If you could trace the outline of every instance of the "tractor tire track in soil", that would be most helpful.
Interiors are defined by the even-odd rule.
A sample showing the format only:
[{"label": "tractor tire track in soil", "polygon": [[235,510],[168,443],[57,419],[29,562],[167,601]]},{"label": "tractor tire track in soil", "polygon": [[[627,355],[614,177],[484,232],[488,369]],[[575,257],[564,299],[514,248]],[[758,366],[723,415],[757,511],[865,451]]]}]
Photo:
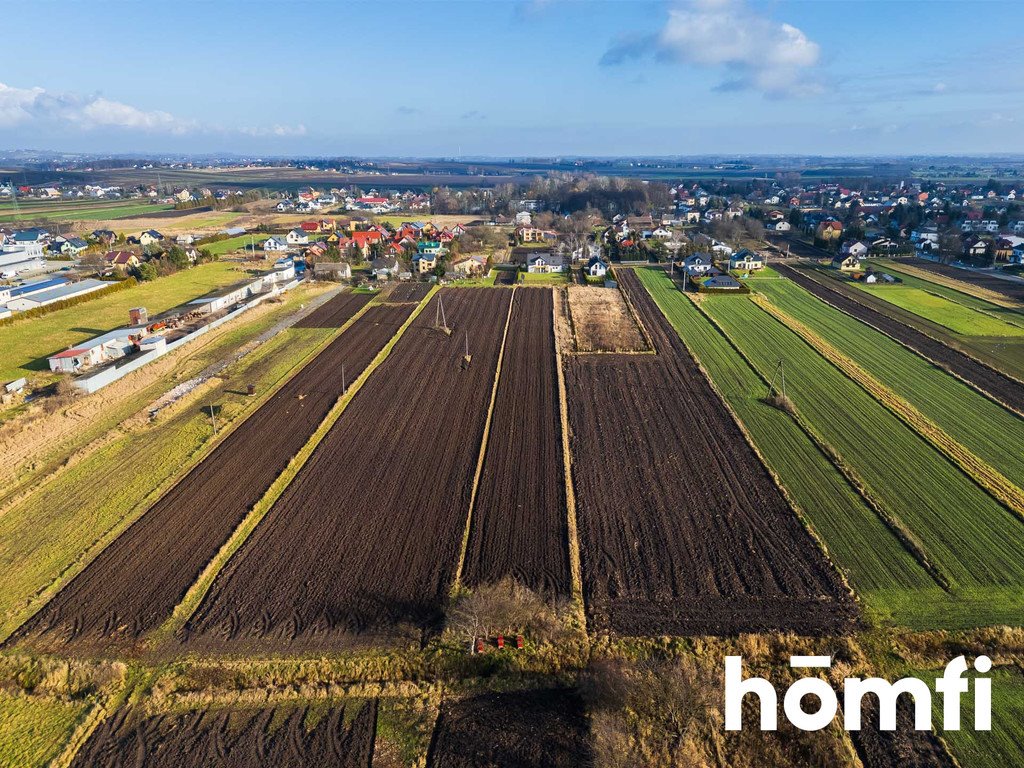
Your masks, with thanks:
[{"label": "tractor tire track in soil", "polygon": [[618,270],[619,281],[652,337],[657,355],[576,355],[565,360],[585,598],[591,628],[638,636],[714,634],[776,630],[812,634],[845,632],[851,626],[855,608],[836,574],[787,503],[737,425],[632,270]]},{"label": "tractor tire track in soil", "polygon": [[306,727],[307,709],[298,707],[282,712],[272,709],[191,712],[183,714],[146,716],[129,708],[118,710],[98,727],[72,761],[72,768],[270,768],[367,768],[371,765],[375,735],[377,701],[362,704],[356,714],[346,722],[346,706],[335,706],[325,711],[312,729]]},{"label": "tractor tire track in soil", "polygon": [[136,639],[165,621],[207,564],[296,453],[302,448],[342,394],[341,365],[345,365],[346,377],[350,383],[369,364],[411,314],[415,304],[371,307],[220,443],[216,448],[88,565],[8,641],[10,645],[27,638],[42,649],[62,644],[103,646]]},{"label": "tractor tire track in soil", "polygon": [[462,582],[471,587],[497,581],[508,576],[546,596],[569,597],[571,592],[568,552],[568,532],[555,358],[552,291],[548,289],[519,288],[515,296],[484,463],[471,518],[471,529]]},{"label": "tractor tire track in soil", "polygon": [[365,294],[357,294],[345,291],[328,301],[295,324],[295,328],[340,328],[369,301],[370,296]]},{"label": "tractor tire track in soil", "polygon": [[[220,574],[182,634],[186,643],[197,648],[324,649],[376,642],[422,642],[424,630],[435,628],[454,578],[465,529],[476,466],[512,291],[442,289],[409,327],[390,354],[359,391],[286,490]],[[442,300],[451,335],[434,326],[435,307]],[[472,362],[463,359],[467,331]]]},{"label": "tractor tire track in soil", "polygon": [[589,736],[589,726],[582,702],[572,690],[545,689],[480,694],[459,700],[445,702],[442,706],[427,760],[428,768],[478,768],[482,766],[500,766],[504,768],[582,768],[593,764]]},{"label": "tractor tire track in soil", "polygon": [[1024,413],[1024,386],[1007,376],[905,324],[863,303],[853,292],[858,289],[844,289],[838,284],[833,287],[817,277],[788,265],[776,264],[777,271],[821,300],[895,339],[943,369],[964,380],[1002,404],[1019,413]]}]

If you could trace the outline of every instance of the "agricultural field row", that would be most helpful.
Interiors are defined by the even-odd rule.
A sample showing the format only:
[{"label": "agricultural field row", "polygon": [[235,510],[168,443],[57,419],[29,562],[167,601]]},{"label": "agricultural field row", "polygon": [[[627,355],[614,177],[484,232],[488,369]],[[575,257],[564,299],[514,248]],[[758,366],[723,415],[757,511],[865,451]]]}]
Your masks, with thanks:
[{"label": "agricultural field row", "polygon": [[1024,317],[1015,311],[1002,308],[941,287],[889,269],[892,274],[904,280],[902,284],[866,284],[859,282],[850,282],[857,288],[961,335],[988,337],[1013,337],[1024,336]]},{"label": "agricultural field row", "polygon": [[878,259],[877,263],[886,271],[900,278],[904,285],[921,289],[963,305],[994,316],[1019,326],[1024,326],[1024,304],[992,291],[961,281],[945,278],[940,274],[916,267],[910,263],[893,261],[886,259]]},{"label": "agricultural field row", "polygon": [[[966,606],[950,613],[945,622],[947,627],[992,623],[1017,623],[1024,600],[1024,539],[1020,521],[871,396],[815,352],[798,335],[747,299],[712,297],[701,304],[763,376],[769,377],[781,361],[785,364],[787,393],[795,408],[859,475],[869,492],[892,518],[910,531],[917,549]],[[920,626],[926,617],[910,615],[906,620],[909,626]],[[902,610],[912,609],[912,600]]]},{"label": "agricultural field row", "polygon": [[652,339],[656,355],[622,354],[576,355],[565,357],[573,472],[585,596],[590,629],[628,635],[714,633],[776,629],[812,633],[842,631],[851,616],[844,589],[772,479],[670,325],[631,271],[620,269],[617,278]]},{"label": "agricultural field row", "polygon": [[[24,611],[47,596],[59,579],[73,573],[94,550],[109,541],[156,500],[155,496],[183,469],[202,458],[214,435],[209,406],[214,405],[218,428],[223,432],[252,411],[254,400],[245,393],[250,383],[264,393],[290,373],[309,351],[329,339],[331,330],[289,328],[282,332],[219,374],[214,386],[202,393],[202,400],[187,399],[151,424],[134,418],[92,452],[5,509],[0,518],[0,564],[0,637],[6,637],[24,617]],[[226,345],[239,338],[234,333],[224,339]],[[296,306],[284,308],[295,312]]]},{"label": "agricultural field row", "polygon": [[1024,364],[1024,339],[1007,338],[991,340],[978,337],[964,337],[877,298],[819,270],[779,265],[779,271],[820,300],[875,328],[1019,413],[1024,414],[1024,390],[1016,376],[1024,376],[1024,368],[1016,363]]},{"label": "agricultural field row", "polygon": [[12,208],[0,209],[0,222],[13,223],[44,221],[93,221],[116,220],[127,217],[174,209],[169,205],[156,205],[144,203],[129,205],[112,205],[100,207],[42,205],[38,206],[24,206],[20,204],[17,212]]},{"label": "agricultural field row", "polygon": [[773,304],[797,320],[809,326],[829,343],[854,360],[877,379],[915,407],[952,437],[1008,478],[1024,479],[1024,454],[1006,448],[1011,445],[1024,445],[1024,418],[1006,409],[878,331],[818,300],[791,281],[766,281],[758,284],[757,290],[767,296]]},{"label": "agricultural field row", "polygon": [[[397,331],[415,305],[375,306],[366,311],[233,431],[206,458],[155,503],[151,509],[101,553],[19,632],[24,635],[41,636],[40,644],[72,642],[106,644],[118,639],[131,641],[163,623],[223,543],[292,458],[301,449],[342,394],[346,385],[339,367],[344,362],[352,382]],[[346,293],[332,299],[346,307],[350,319],[367,303],[368,296]],[[274,435],[275,451],[255,451],[254,447],[264,444],[267,435]],[[315,329],[296,329],[294,333],[318,333]],[[170,542],[174,542],[174,556],[166,554]],[[316,311],[329,315],[329,304]]]},{"label": "agricultural field row", "polygon": [[[689,298],[685,297],[661,269],[642,269],[635,272],[746,428],[755,444],[825,546],[832,560],[842,571],[874,617],[903,622],[907,618],[896,613],[888,599],[891,592],[917,595],[924,607],[944,601],[945,593],[893,534],[825,454],[786,412],[766,402],[769,385],[744,359],[742,355]],[[933,621],[941,622],[945,617],[940,613]]]}]

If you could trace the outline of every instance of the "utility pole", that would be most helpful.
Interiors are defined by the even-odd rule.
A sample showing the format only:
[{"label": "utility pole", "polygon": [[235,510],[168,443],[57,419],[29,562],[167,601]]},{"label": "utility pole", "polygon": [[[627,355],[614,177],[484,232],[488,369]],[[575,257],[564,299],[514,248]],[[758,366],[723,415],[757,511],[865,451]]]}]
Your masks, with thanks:
[{"label": "utility pole", "polygon": [[214,434],[216,437],[217,431],[217,424],[214,409],[212,402],[209,405],[209,409]]},{"label": "utility pole", "polygon": [[342,390],[342,394],[345,394],[347,390],[345,374],[345,365],[342,361],[341,368]]}]

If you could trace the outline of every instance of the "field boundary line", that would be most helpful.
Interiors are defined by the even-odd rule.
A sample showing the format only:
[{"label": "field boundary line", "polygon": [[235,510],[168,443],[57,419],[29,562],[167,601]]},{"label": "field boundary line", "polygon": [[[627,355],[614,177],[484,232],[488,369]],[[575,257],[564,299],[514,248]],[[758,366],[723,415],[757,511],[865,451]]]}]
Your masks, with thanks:
[{"label": "field boundary line", "polygon": [[[893,513],[876,497],[860,474],[847,463],[842,454],[827,442],[808,421],[794,404],[793,412],[790,416],[796,424],[843,477],[849,485],[863,500],[908,552],[918,565],[945,591],[950,592],[954,585],[941,569],[931,560],[923,544],[905,523]],[[769,380],[710,313],[701,306],[701,300],[696,296],[685,294],[762,382],[767,389],[770,385]]]},{"label": "field boundary line", "polygon": [[[144,516],[163,496],[167,494],[237,429],[278,392],[307,364],[339,336],[360,316],[369,308],[369,302],[333,333],[311,348],[309,352],[282,375],[278,381],[257,399],[251,410],[241,418],[235,419],[197,448],[178,469],[138,502],[133,510],[92,542],[46,586],[36,592],[28,606],[11,620],[0,622],[0,643],[7,641],[12,634],[33,617],[68,583],[77,576],[111,544]],[[128,437],[128,433],[122,433],[117,439]]]},{"label": "field boundary line", "polygon": [[476,468],[472,485],[466,520],[454,578],[450,591],[453,596],[462,589],[462,578],[471,530],[474,509],[478,492],[479,483],[485,461],[496,398],[501,375],[509,328],[516,295],[517,286],[513,286],[494,375],[491,394],[486,416]]},{"label": "field boundary line", "polygon": [[[963,377],[940,362],[933,359],[908,343],[893,336],[867,320],[857,317],[850,312],[836,305],[832,302],[808,290],[813,297],[836,310],[873,329],[964,384],[1011,413],[1023,419],[1024,414],[1000,399],[995,395],[972,381]],[[1014,383],[1024,386],[1024,382],[1008,372],[993,366],[959,347],[954,347],[915,326],[911,326],[896,318],[885,315],[889,319],[923,335],[935,342],[940,344]],[[780,265],[791,269],[810,280],[823,289],[846,297],[869,310],[884,314],[870,306],[827,285],[807,270],[802,270],[786,265]]]},{"label": "field boundary line", "polygon": [[910,403],[877,379],[855,361],[830,344],[812,329],[784,312],[761,294],[753,294],[751,299],[756,305],[794,332],[815,351],[923,438],[987,492],[1024,522],[1024,491],[952,437]]},{"label": "field boundary line", "polygon": [[586,614],[583,594],[581,556],[578,532],[577,510],[572,475],[571,433],[568,417],[567,394],[564,371],[558,318],[557,314],[562,301],[568,304],[567,291],[563,292],[553,288],[555,301],[553,301],[553,327],[561,433],[561,441],[566,505],[572,602],[576,605],[578,617],[582,630],[586,633]]},{"label": "field boundary line", "polygon": [[895,271],[903,271],[907,274],[933,284],[942,286],[1007,309],[1019,311],[1024,311],[1024,304],[990,289],[925,269],[912,264],[887,260],[880,260],[883,266],[888,266]]},{"label": "field boundary line", "polygon": [[209,562],[164,623],[152,632],[143,642],[154,644],[167,640],[184,627],[201,605],[216,577],[269,511],[310,457],[373,372],[381,365],[408,328],[423,310],[438,289],[435,285],[370,363],[335,403],[317,429],[255,504]]},{"label": "field boundary line", "polygon": [[85,744],[109,713],[105,704],[97,701],[84,715],[76,725],[60,753],[59,753],[47,763],[47,768],[69,768],[78,752]]},{"label": "field boundary line", "polygon": [[[990,319],[998,321],[1012,326],[1019,329],[1024,329],[1024,316],[1012,318],[1001,317],[990,310],[972,306],[959,299],[946,296],[936,292],[931,288],[917,288],[928,295],[950,303],[968,311],[980,314]],[[915,286],[908,286],[904,285],[905,288],[915,288]],[[949,328],[952,332],[956,333],[955,329]],[[881,294],[874,294],[877,295],[881,297]]]}]

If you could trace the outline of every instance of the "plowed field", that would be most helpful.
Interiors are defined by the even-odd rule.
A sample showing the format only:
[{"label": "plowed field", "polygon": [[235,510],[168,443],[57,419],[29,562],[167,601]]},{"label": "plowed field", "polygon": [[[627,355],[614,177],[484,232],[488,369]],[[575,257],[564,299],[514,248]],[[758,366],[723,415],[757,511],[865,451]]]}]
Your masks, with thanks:
[{"label": "plowed field", "polygon": [[469,587],[511,576],[532,589],[548,595],[568,596],[571,590],[567,545],[568,532],[555,358],[552,292],[548,289],[518,289],[515,295],[487,449],[474,509],[463,579]]},{"label": "plowed field", "polygon": [[341,364],[350,383],[371,361],[413,311],[414,305],[373,307],[293,377],[93,561],[9,641],[35,636],[40,646],[69,642],[106,644],[114,640],[133,640],[164,621],[223,543],[319,425],[342,393]]},{"label": "plowed field", "polygon": [[75,757],[71,768],[263,768],[368,768],[372,759],[376,719],[376,701],[365,704],[346,722],[346,707],[329,708],[310,729],[307,723],[308,711],[298,707],[286,713],[272,709],[230,712],[200,711],[177,715],[144,716],[129,709],[121,709],[102,723]]},{"label": "plowed field", "polygon": [[715,634],[765,630],[791,630],[804,633],[838,632],[848,628],[853,608],[835,573],[786,503],[775,484],[673,330],[631,270],[620,273],[620,282],[652,337],[656,356],[619,355],[573,356],[565,361],[585,596],[592,626],[626,635]]},{"label": "plowed field", "polygon": [[[441,607],[454,578],[496,365],[513,292],[446,289],[438,293],[355,397],[291,484],[219,576],[184,633],[190,643],[220,647],[335,647],[376,638],[383,642],[401,635],[415,642],[439,620]],[[434,304],[442,299],[451,335],[434,327]],[[467,333],[472,360],[468,365],[463,361]]]},{"label": "plowed field", "polygon": [[346,291],[326,302],[297,323],[294,327],[319,328],[337,328],[342,326],[369,301],[370,296],[366,294],[356,294]]}]

